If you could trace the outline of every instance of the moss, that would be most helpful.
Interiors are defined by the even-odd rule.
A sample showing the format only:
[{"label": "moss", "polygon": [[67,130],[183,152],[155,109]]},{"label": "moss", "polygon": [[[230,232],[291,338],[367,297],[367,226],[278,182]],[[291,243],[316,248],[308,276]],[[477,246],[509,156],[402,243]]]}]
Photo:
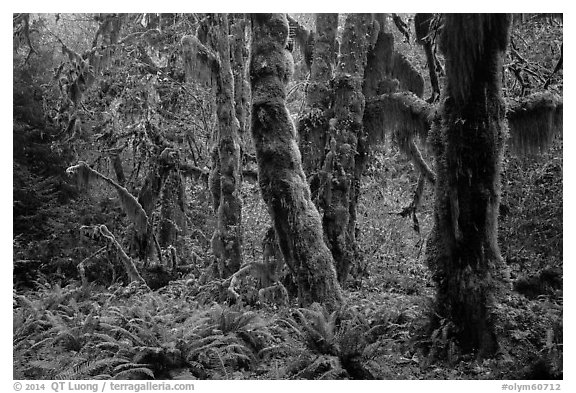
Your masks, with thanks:
[{"label": "moss", "polygon": [[393,58],[393,65],[390,75],[400,82],[400,88],[412,92],[419,97],[423,96],[424,88],[424,79],[407,58],[403,55],[395,51]]},{"label": "moss", "polygon": [[259,169],[259,182],[263,198],[271,215],[280,248],[286,262],[292,264],[291,270],[296,272],[299,298],[300,303],[306,305],[321,301],[331,309],[339,308],[343,301],[342,294],[337,281],[330,252],[324,243],[319,213],[312,202],[306,178],[302,169],[301,157],[296,142],[295,130],[285,104],[285,83],[291,70],[285,65],[291,63],[282,57],[291,56],[284,48],[286,43],[288,28],[286,17],[281,14],[255,14],[252,19],[252,58],[250,69],[252,93],[252,132]]},{"label": "moss", "polygon": [[314,58],[311,67],[309,84],[307,90],[307,104],[313,108],[319,108],[324,111],[329,109],[332,99],[332,90],[330,86],[336,60],[336,38],[338,19],[338,14],[316,14],[316,31],[314,43]]},{"label": "moss", "polygon": [[456,18],[448,14],[443,17],[444,27],[441,34],[440,45],[441,50],[445,53],[449,52],[455,54],[450,60],[449,68],[447,60],[447,77],[452,81],[450,95],[459,102],[466,101],[473,88],[473,77],[478,71],[484,57],[494,56],[488,50],[504,51],[507,47],[511,20],[511,14],[461,14]]},{"label": "moss", "polygon": [[441,121],[433,124],[432,140],[436,156],[437,173],[434,228],[427,248],[427,259],[437,286],[436,311],[440,318],[445,318],[455,325],[455,334],[462,349],[467,352],[477,350],[480,357],[492,356],[498,347],[495,332],[494,295],[496,288],[502,285],[500,281],[504,267],[497,242],[497,221],[500,196],[500,176],[503,145],[506,132],[505,113],[501,90],[502,44],[508,31],[506,24],[507,15],[445,15],[444,48],[447,61],[447,83],[441,114]]},{"label": "moss", "polygon": [[366,129],[369,130],[368,137],[370,143],[378,143],[384,140],[386,133],[395,133],[397,141],[399,144],[407,148],[409,143],[413,137],[418,136],[422,141],[426,141],[431,124],[435,115],[434,108],[428,103],[409,92],[399,92],[395,93],[385,94],[373,98],[368,101],[364,119]]},{"label": "moss", "polygon": [[549,92],[538,93],[516,100],[508,101],[507,116],[510,133],[510,145],[513,151],[517,153],[539,153],[550,146],[555,136],[562,132],[563,104],[561,98],[556,94]]}]

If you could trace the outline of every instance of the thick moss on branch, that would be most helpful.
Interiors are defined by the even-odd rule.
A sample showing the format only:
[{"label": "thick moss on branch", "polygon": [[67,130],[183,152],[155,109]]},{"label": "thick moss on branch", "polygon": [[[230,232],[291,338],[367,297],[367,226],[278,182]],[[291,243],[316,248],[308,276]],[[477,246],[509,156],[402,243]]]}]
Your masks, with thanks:
[{"label": "thick moss on branch", "polygon": [[562,132],[563,122],[563,103],[561,97],[553,93],[547,92],[538,93],[516,100],[508,100],[507,116],[510,135],[510,146],[513,152],[520,153],[537,154],[549,147],[553,140],[554,136]]},{"label": "thick moss on branch", "polygon": [[370,143],[379,143],[383,141],[387,132],[396,133],[399,144],[403,144],[407,147],[409,142],[414,136],[418,136],[422,141],[426,140],[432,121],[436,115],[435,108],[425,101],[410,92],[397,92],[395,93],[385,94],[369,99],[364,117],[365,126],[367,130],[372,130],[368,137]]},{"label": "thick moss on branch", "polygon": [[288,24],[285,16],[281,14],[253,14],[252,19],[252,38],[250,71],[252,92],[252,134],[254,141],[259,169],[259,181],[263,198],[270,212],[284,259],[292,264],[291,270],[296,272],[300,304],[307,305],[317,302],[323,303],[333,310],[339,307],[343,301],[342,293],[337,281],[331,254],[324,242],[319,214],[311,200],[310,193],[302,167],[301,158],[296,142],[295,130],[285,104],[286,91],[285,85],[292,72],[290,54],[285,49],[288,36]]}]

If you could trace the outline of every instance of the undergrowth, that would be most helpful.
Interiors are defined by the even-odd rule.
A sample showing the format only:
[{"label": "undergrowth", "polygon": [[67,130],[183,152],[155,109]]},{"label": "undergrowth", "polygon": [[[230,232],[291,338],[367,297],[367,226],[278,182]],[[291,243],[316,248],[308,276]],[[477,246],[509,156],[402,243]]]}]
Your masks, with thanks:
[{"label": "undergrowth", "polygon": [[[430,230],[432,190],[427,187],[423,203],[417,213],[420,218],[420,232],[414,231],[408,219],[397,214],[409,201],[416,178],[409,169],[410,164],[390,147],[378,152],[365,180],[359,205],[360,247],[367,265],[366,275],[346,289],[347,306],[329,314],[320,303],[300,309],[293,298],[289,306],[273,307],[259,303],[251,293],[257,291],[255,281],[243,281],[242,301],[236,303],[226,296],[226,282],[211,279],[201,271],[209,268],[209,260],[199,260],[196,271],[155,291],[133,284],[127,287],[120,283],[106,286],[93,282],[83,286],[74,281],[64,287],[41,276],[33,283],[34,289],[18,289],[13,292],[13,375],[15,379],[437,379],[477,379],[557,377],[562,375],[562,287],[541,284],[541,291],[534,296],[516,290],[499,299],[497,308],[500,349],[494,359],[476,360],[473,354],[461,354],[441,328],[432,334],[426,330],[434,292],[423,258],[426,238]],[[558,222],[561,206],[554,200],[561,185],[561,164],[556,147],[545,166],[512,160],[505,175],[503,205],[517,211],[501,217],[501,241],[503,254],[511,269],[513,283],[528,277],[541,277],[546,269],[561,269],[561,253],[546,247],[561,246]],[[266,230],[269,221],[256,215],[254,231],[246,231],[251,244],[245,248],[245,260],[260,259],[259,233]],[[516,189],[522,177],[525,187],[550,199],[550,207],[544,209],[531,199],[512,200],[523,196]],[[248,184],[243,187],[243,198],[249,203],[258,204],[257,186]],[[517,234],[530,234],[531,225],[539,225],[533,236],[551,233],[537,245]],[[543,218],[532,224],[519,212],[529,212]],[[532,258],[530,263],[523,263],[518,255]]]}]

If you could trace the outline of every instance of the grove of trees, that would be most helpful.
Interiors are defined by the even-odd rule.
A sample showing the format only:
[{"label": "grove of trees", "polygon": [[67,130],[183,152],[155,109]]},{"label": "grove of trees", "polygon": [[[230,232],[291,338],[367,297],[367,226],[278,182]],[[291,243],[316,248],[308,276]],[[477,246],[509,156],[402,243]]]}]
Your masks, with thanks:
[{"label": "grove of trees", "polygon": [[139,14],[13,14],[13,131],[14,379],[205,379],[284,378],[303,379],[562,378],[562,170],[563,14]]}]

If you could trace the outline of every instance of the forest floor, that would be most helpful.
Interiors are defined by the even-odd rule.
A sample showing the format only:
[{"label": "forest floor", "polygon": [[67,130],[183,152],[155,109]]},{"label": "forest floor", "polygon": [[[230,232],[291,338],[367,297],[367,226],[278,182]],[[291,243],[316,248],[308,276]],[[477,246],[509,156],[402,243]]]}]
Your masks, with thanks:
[{"label": "forest floor", "polygon": [[[306,309],[298,308],[293,299],[288,306],[258,303],[256,283],[250,277],[243,281],[242,301],[228,305],[223,281],[204,281],[191,276],[181,278],[153,292],[136,286],[90,284],[83,286],[76,282],[61,286],[48,279],[38,279],[34,290],[14,291],[13,330],[15,379],[338,379],[527,379],[562,378],[562,364],[562,155],[561,144],[549,154],[545,164],[511,159],[507,164],[511,169],[505,177],[500,241],[505,259],[511,271],[510,290],[496,300],[500,348],[495,358],[480,360],[469,354],[460,354],[456,345],[447,335],[447,324],[431,333],[426,331],[435,291],[424,262],[425,242],[432,223],[432,188],[427,184],[419,218],[419,232],[414,231],[412,219],[398,214],[410,201],[416,178],[409,163],[391,148],[384,154],[376,154],[363,184],[362,197],[358,207],[360,248],[368,265],[368,275],[345,289],[347,308],[329,315],[319,304]],[[246,261],[261,259],[261,241],[269,221],[256,184],[246,183],[243,188],[245,233],[244,256]],[[522,231],[547,236],[547,250],[534,250],[527,246],[531,241]],[[532,193],[545,192],[551,203],[544,207],[528,197],[523,205],[517,201],[530,188]],[[208,248],[202,256],[209,265]]]}]

